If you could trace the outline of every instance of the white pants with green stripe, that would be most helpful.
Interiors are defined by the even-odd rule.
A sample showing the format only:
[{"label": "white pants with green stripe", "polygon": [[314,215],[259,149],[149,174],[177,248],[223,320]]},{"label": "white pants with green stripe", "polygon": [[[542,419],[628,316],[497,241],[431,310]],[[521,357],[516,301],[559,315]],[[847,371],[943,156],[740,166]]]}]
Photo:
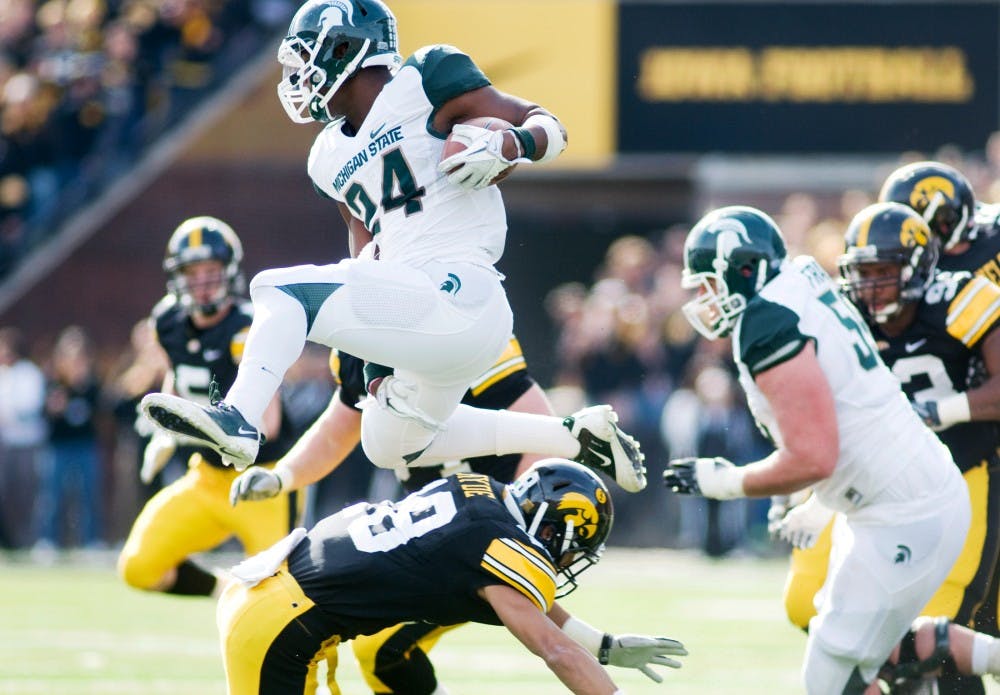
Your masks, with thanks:
[{"label": "white pants with green stripe", "polygon": [[[442,425],[453,414],[469,384],[495,362],[512,334],[512,315],[500,277],[494,269],[461,262],[435,262],[416,268],[386,260],[350,259],[326,266],[307,265],[264,271],[254,278],[250,287],[255,313],[236,381],[224,399],[257,426],[285,372],[297,358],[307,339],[395,369],[396,376],[409,387],[402,392],[408,405]],[[374,405],[366,408],[362,423],[364,449],[374,463],[391,468],[402,463],[404,458],[427,447],[437,430]]]}]

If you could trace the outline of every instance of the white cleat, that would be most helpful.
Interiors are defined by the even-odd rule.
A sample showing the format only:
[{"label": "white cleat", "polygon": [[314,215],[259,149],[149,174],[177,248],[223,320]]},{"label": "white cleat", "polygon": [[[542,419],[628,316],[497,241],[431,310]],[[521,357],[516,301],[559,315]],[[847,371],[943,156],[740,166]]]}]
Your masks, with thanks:
[{"label": "white cleat", "polygon": [[249,424],[236,408],[222,402],[206,407],[170,394],[155,393],[146,395],[140,403],[140,410],[157,426],[171,433],[185,436],[196,445],[208,447],[219,453],[224,463],[241,472],[255,461],[262,437],[258,430]]},{"label": "white cleat", "polygon": [[643,491],[647,484],[644,457],[636,440],[619,429],[617,425],[618,416],[608,404],[585,408],[564,419],[563,423],[580,443],[580,452],[575,460],[591,469],[605,473],[614,479],[620,487],[629,492]]}]

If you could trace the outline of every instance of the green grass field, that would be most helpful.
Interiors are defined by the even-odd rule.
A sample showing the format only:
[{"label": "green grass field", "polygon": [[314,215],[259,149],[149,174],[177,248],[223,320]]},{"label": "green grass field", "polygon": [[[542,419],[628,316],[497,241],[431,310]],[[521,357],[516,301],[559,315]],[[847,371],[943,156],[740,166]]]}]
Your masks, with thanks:
[{"label": "green grass field", "polygon": [[[0,692],[4,695],[142,695],[151,694],[220,695],[224,689],[211,601],[150,595],[123,587],[112,571],[112,555],[102,561],[41,567],[18,561],[0,562]],[[786,560],[734,559],[713,561],[690,552],[612,549],[600,564],[583,575],[581,588],[563,602],[569,610],[595,625],[612,631],[663,634],[683,641],[690,653],[682,670],[664,672],[665,682],[658,686],[637,671],[611,668],[612,677],[631,695],[728,693],[750,695],[800,692],[797,675],[805,638],[784,619],[780,598]],[[545,667],[501,628],[469,625],[447,634],[432,654],[442,681],[454,695],[505,695],[516,692],[544,695],[566,692]],[[342,646],[338,680],[345,695],[367,693],[348,648]],[[991,682],[987,692],[996,695],[1000,689]]]}]

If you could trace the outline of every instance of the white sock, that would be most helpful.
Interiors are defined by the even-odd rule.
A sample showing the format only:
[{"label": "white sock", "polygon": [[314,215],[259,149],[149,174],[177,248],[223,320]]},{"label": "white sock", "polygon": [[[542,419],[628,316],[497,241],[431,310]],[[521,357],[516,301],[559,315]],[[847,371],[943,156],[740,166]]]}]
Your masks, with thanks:
[{"label": "white sock", "polygon": [[1000,640],[978,632],[973,639],[971,659],[971,668],[974,675],[993,674],[1000,674]]},{"label": "white sock", "polygon": [[236,408],[251,425],[260,429],[264,412],[281,383],[286,370],[299,358],[306,340],[306,322],[304,308],[293,298],[273,286],[260,286],[253,291],[254,317],[244,349],[244,358],[240,363],[236,379],[224,399],[226,403]]},{"label": "white sock", "polygon": [[563,418],[553,416],[506,411],[498,411],[499,416],[496,434],[496,446],[498,455],[514,453],[530,453],[565,458],[572,458],[579,454],[580,446],[578,441],[563,424]]},{"label": "white sock", "polygon": [[470,457],[519,453],[533,453],[563,457],[574,457],[579,451],[579,443],[562,424],[562,419],[554,416],[482,409],[460,404],[421,458],[435,461],[465,459]]}]

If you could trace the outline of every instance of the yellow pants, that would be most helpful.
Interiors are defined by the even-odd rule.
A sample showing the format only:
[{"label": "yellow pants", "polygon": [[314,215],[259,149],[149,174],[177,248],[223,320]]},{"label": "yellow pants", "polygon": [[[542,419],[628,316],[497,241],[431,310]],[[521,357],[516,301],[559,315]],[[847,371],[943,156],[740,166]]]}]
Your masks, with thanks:
[{"label": "yellow pants", "polygon": [[257,553],[269,547],[289,533],[294,525],[296,511],[289,495],[281,495],[265,501],[243,502],[234,507],[229,502],[230,485],[238,474],[234,469],[210,466],[196,454],[191,459],[188,471],[180,479],[158,492],[144,507],[134,523],[118,561],[118,572],[128,585],[142,589],[154,589],[166,573],[194,554],[214,549],[234,535],[239,539],[248,555]]},{"label": "yellow pants", "polygon": [[[315,606],[285,568],[251,588],[239,581],[231,582],[222,593],[217,609],[217,624],[221,639],[228,695],[303,695],[316,692],[318,664],[325,659],[329,665],[327,684],[333,695],[340,695],[340,690],[335,681],[336,657],[340,636],[323,636],[307,614]],[[270,656],[266,670],[264,666],[266,656]]]}]

